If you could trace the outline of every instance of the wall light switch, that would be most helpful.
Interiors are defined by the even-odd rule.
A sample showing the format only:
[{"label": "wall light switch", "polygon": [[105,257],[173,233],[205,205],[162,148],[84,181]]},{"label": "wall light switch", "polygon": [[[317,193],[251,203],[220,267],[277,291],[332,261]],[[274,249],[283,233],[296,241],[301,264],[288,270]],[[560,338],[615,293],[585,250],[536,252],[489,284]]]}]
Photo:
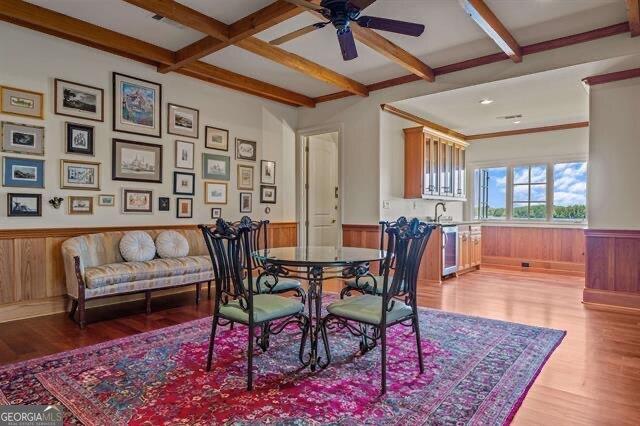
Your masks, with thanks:
[{"label": "wall light switch", "polygon": [[390,201],[386,200],[384,200],[383,203],[383,208],[386,209],[390,209]]}]

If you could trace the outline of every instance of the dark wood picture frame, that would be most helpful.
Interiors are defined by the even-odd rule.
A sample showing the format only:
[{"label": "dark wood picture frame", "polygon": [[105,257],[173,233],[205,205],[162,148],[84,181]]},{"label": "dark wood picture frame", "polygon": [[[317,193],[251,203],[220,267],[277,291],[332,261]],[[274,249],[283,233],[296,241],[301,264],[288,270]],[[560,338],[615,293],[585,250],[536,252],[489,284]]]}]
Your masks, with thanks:
[{"label": "dark wood picture frame", "polygon": [[[177,198],[176,205],[176,218],[179,219],[184,219],[193,218],[193,198]],[[190,211],[188,216],[182,216],[180,212],[181,201],[182,202],[188,202],[190,205]]]},{"label": "dark wood picture frame", "polygon": [[222,208],[220,207],[214,207],[212,208],[211,209],[211,219],[217,219],[222,217]]},{"label": "dark wood picture frame", "polygon": [[[199,109],[194,108],[182,105],[171,103],[167,103],[167,133],[173,135],[184,137],[187,137],[195,139],[199,139],[199,131],[200,113]],[[181,133],[173,131],[171,131],[172,122],[171,121],[171,107],[176,107],[194,111],[196,112],[196,122],[194,123],[195,131],[195,135],[190,135],[185,133]]]},{"label": "dark wood picture frame", "polygon": [[[205,148],[210,149],[218,150],[219,151],[228,152],[229,150],[229,130],[227,129],[218,128],[213,126],[205,126]],[[208,145],[209,139],[208,137],[209,133],[209,129],[219,131],[226,133],[226,147],[224,148],[218,148],[211,146]]]},{"label": "dark wood picture frame", "polygon": [[[122,188],[122,213],[129,214],[146,214],[153,213],[153,190],[140,189],[136,189]],[[127,208],[127,194],[132,192],[137,193],[146,193],[149,197],[149,208],[145,210],[133,210]]]},{"label": "dark wood picture frame", "polygon": [[[14,193],[7,193],[7,217],[42,217],[42,194]],[[13,199],[17,197],[30,198],[36,199],[37,203],[37,211],[34,213],[29,213],[17,214],[12,211],[11,207]]]},{"label": "dark wood picture frame", "polygon": [[[250,213],[252,212],[253,200],[253,193],[251,192],[240,192],[239,195],[240,195],[239,200],[239,209],[240,213]],[[243,199],[248,197],[249,201],[249,205],[247,209],[243,208]]]},{"label": "dark wood picture frame", "polygon": [[[84,155],[95,156],[95,144],[94,146],[95,127],[94,126],[75,123],[69,122],[65,122],[66,142],[66,148],[65,152],[68,154],[75,154]],[[74,148],[73,145],[72,131],[75,129],[83,131],[87,131],[88,135],[87,148],[85,149]]]},{"label": "dark wood picture frame", "polygon": [[[277,202],[277,186],[271,185],[260,185],[260,203],[265,204],[276,204]],[[266,200],[264,196],[264,190],[266,189],[272,189],[274,192],[274,199],[272,200]]]},{"label": "dark wood picture frame", "polygon": [[[64,116],[77,118],[99,122],[104,122],[104,114],[105,106],[104,93],[104,89],[80,83],[78,83],[62,79],[56,78],[54,80],[54,114]],[[88,88],[100,92],[101,109],[100,110],[100,118],[91,118],[86,116],[80,115],[76,115],[63,112],[60,112],[58,108],[58,87],[59,83],[66,83],[74,85]]]},{"label": "dark wood picture frame", "polygon": [[[140,135],[158,138],[162,138],[162,84],[143,79],[137,77],[115,72],[112,72],[112,129],[116,132]],[[158,101],[157,106],[159,111],[158,116],[158,120],[157,133],[145,133],[119,129],[116,126],[117,119],[120,115],[116,113],[116,84],[117,76],[119,76],[158,86]]]},{"label": "dark wood picture frame", "polygon": [[[114,138],[112,140],[112,180],[119,181],[145,182],[154,183],[162,183],[163,179],[163,146],[159,144],[155,144]],[[118,177],[116,172],[117,172],[116,160],[117,156],[117,143],[123,143],[141,146],[151,147],[159,149],[158,154],[158,179],[144,179],[124,177]]]},{"label": "dark wood picture frame", "polygon": [[[174,171],[173,186],[173,191],[174,195],[189,195],[194,196],[195,194],[195,183],[196,185],[195,173],[184,172],[178,171]],[[192,191],[190,192],[179,192],[177,186],[178,179],[178,175],[187,175],[191,178],[192,182]]]},{"label": "dark wood picture frame", "polygon": [[170,197],[158,197],[158,211],[170,211]]}]

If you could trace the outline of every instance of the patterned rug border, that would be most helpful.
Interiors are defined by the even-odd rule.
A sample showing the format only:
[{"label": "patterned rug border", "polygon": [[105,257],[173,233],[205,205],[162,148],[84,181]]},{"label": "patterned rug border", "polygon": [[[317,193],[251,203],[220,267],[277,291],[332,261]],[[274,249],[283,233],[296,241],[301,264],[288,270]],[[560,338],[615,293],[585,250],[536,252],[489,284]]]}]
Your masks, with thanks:
[{"label": "patterned rug border", "polygon": [[9,401],[8,400],[4,395],[1,389],[0,391],[0,405],[10,405]]}]

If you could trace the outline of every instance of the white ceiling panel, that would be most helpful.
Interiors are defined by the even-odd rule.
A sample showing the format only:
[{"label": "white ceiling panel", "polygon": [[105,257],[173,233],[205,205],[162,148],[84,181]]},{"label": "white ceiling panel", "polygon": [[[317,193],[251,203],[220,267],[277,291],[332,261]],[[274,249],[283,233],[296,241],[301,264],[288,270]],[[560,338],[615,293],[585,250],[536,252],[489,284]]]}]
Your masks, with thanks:
[{"label": "white ceiling panel", "polygon": [[307,76],[301,73],[283,66],[279,64],[234,46],[231,46],[202,59],[203,61],[234,72],[261,80],[269,83],[313,97],[342,90],[333,86]]},{"label": "white ceiling panel", "polygon": [[169,49],[176,50],[202,37],[202,33],[174,24],[152,19],[153,13],[147,11],[119,0],[27,0],[31,3],[123,34]]},{"label": "white ceiling panel", "polygon": [[230,24],[270,4],[276,0],[176,0],[180,3],[225,23]]}]

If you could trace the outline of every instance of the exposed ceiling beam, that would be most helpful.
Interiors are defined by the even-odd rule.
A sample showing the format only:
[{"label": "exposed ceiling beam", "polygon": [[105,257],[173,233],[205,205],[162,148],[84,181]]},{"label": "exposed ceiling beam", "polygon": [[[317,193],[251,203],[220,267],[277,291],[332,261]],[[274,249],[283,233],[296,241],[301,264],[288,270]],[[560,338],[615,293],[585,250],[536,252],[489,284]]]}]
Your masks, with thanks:
[{"label": "exposed ceiling beam", "polygon": [[239,20],[228,26],[228,41],[222,41],[211,36],[207,36],[177,51],[175,55],[175,62],[171,65],[160,67],[159,72],[163,73],[176,70],[189,63],[202,58],[231,45],[236,42],[256,34],[302,13],[305,10],[283,0],[279,0]]},{"label": "exposed ceiling beam", "polygon": [[[0,5],[0,20],[26,27],[85,45],[155,66],[171,64],[174,56],[172,51],[111,30],[106,29],[26,2],[22,0],[1,0]],[[195,62],[185,68],[182,73],[203,80],[248,93],[291,105],[312,107],[316,104],[311,98],[286,89],[200,62]]]},{"label": "exposed ceiling beam", "polygon": [[447,127],[410,113],[389,104],[381,104],[381,109],[384,111],[429,128],[436,131],[463,141],[467,141],[467,136],[461,133],[455,131]]},{"label": "exposed ceiling beam", "polygon": [[[582,43],[629,32],[629,25],[627,21],[616,24],[588,31],[532,44],[522,47],[523,55],[534,54]],[[434,74],[437,76],[465,70],[510,59],[505,53],[500,52],[454,63],[434,68]],[[376,91],[422,80],[414,74],[410,74],[366,85],[370,92]],[[320,96],[313,99],[318,103],[340,99],[351,96],[350,92],[343,91]]]},{"label": "exposed ceiling beam", "polygon": [[611,82],[640,77],[640,68],[631,69],[614,72],[592,76],[587,77],[582,80],[585,83],[590,86],[602,84]]},{"label": "exposed ceiling beam", "polygon": [[[367,97],[368,91],[364,85],[318,64],[254,37],[248,36],[232,42],[239,47],[316,79],[335,86],[354,94]],[[195,10],[182,5],[173,0],[124,0],[127,2],[152,12],[157,13],[191,28],[202,32],[214,38],[219,38],[219,25],[223,25],[229,35],[226,25]],[[246,30],[239,33],[246,34]]]},{"label": "exposed ceiling beam", "polygon": [[481,28],[500,48],[505,53],[515,62],[517,63],[522,61],[522,53],[521,48],[515,39],[507,29],[486,4],[481,0],[459,0],[466,12]]},{"label": "exposed ceiling beam", "polygon": [[640,35],[640,0],[626,0],[628,15],[628,20],[630,28],[631,36],[634,37]]},{"label": "exposed ceiling beam", "polygon": [[543,132],[563,130],[588,127],[590,122],[586,121],[587,122],[579,122],[556,125],[522,129],[481,134],[467,135],[467,141],[485,139],[509,136]]}]

